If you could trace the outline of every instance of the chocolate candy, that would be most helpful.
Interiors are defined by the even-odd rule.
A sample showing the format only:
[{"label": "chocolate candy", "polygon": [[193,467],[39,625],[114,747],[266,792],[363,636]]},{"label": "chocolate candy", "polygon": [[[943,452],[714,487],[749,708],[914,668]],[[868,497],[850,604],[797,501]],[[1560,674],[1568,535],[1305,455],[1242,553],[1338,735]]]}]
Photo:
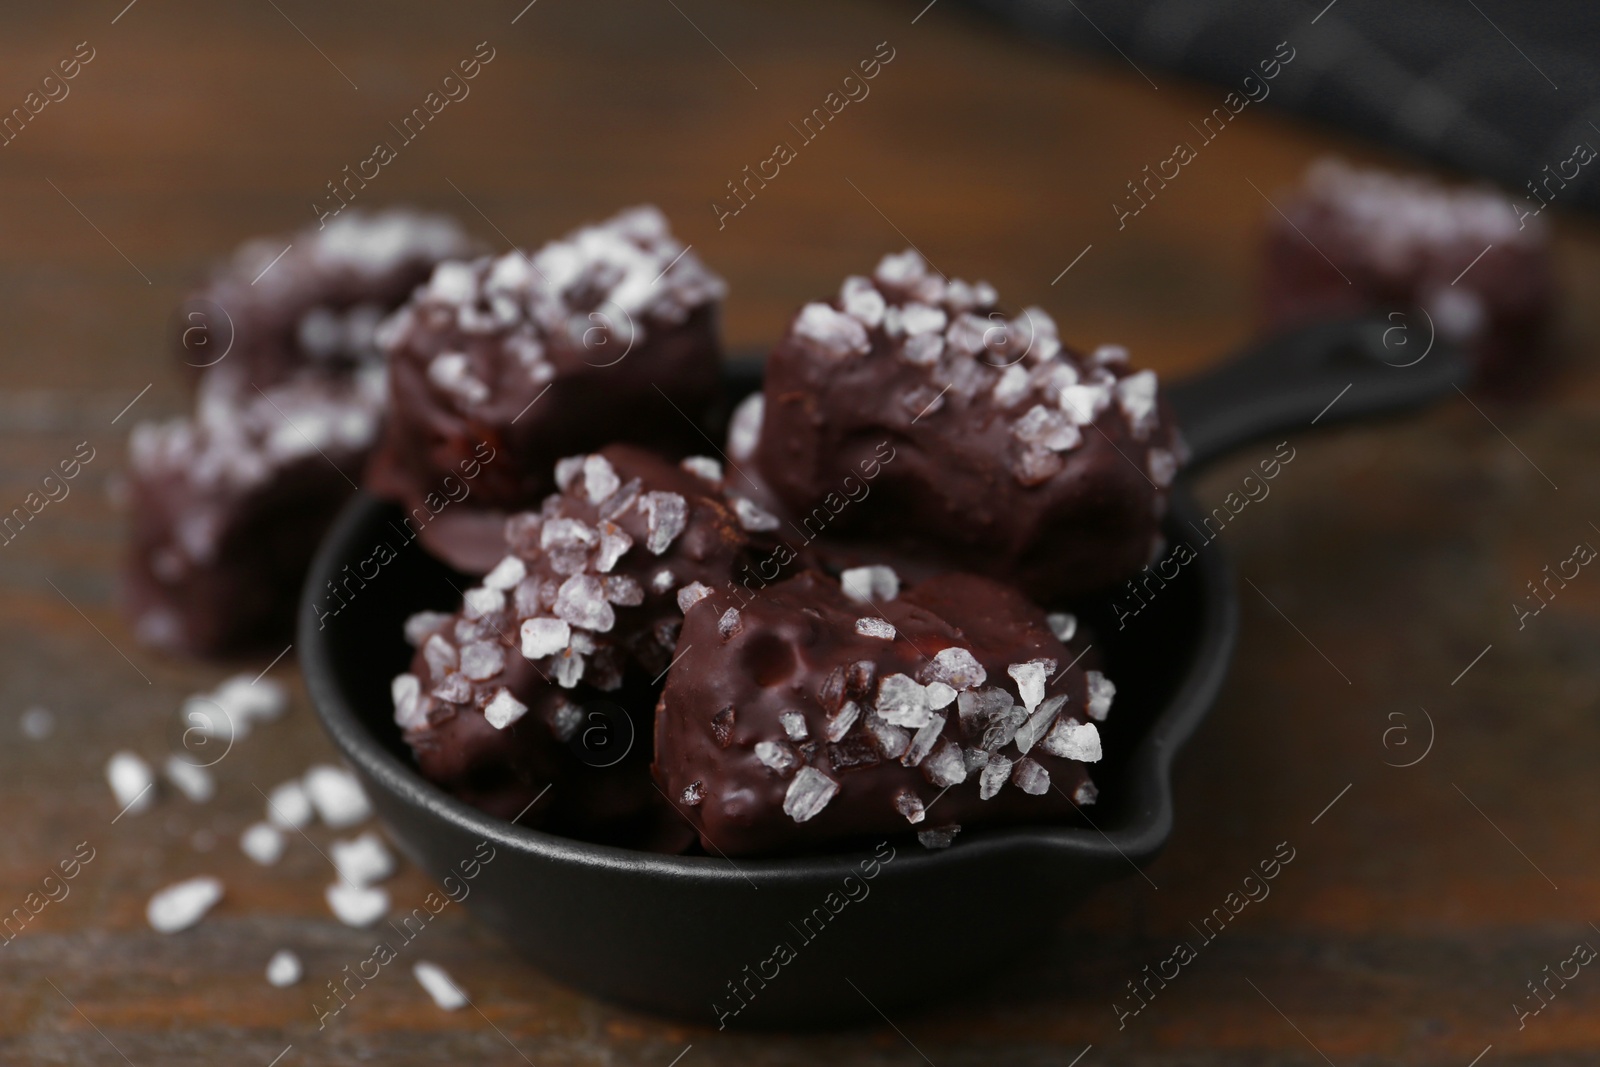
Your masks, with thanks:
[{"label": "chocolate candy", "polygon": [[933,274],[917,252],[885,256],[871,278],[847,277],[836,302],[805,305],[767,362],[763,400],[740,410],[731,429],[730,456],[752,455],[755,478],[767,484],[800,536],[855,540],[892,556],[977,573],[1018,584],[1043,602],[1112,586],[1149,562],[1182,448],[1158,393],[1154,372],[1130,370],[1125,349],[1105,345],[1086,357],[1062,347],[1053,320],[1036,307],[1010,319],[997,312],[995,290]]},{"label": "chocolate candy", "polygon": [[309,366],[338,374],[381,358],[373,336],[380,322],[426,280],[437,262],[474,255],[480,247],[450,218],[395,209],[369,215],[353,209],[320,228],[308,228],[292,235],[257,239],[244,244],[178,310],[174,342],[175,355],[188,367],[199,369],[227,364],[235,373],[230,383],[245,389],[270,386]]},{"label": "chocolate candy", "polygon": [[[723,498],[720,474],[703,460],[681,466],[634,446],[613,445],[596,454],[563,459],[555,472],[561,491],[548,497],[539,510],[516,514],[505,522],[505,554],[451,617],[420,616],[407,626],[418,649],[411,672],[394,680],[396,716],[425,776],[482,808],[510,819],[551,781],[553,798],[530,815],[606,833],[644,821],[646,807],[671,817],[648,781],[650,710],[672,657],[685,609],[729,583],[750,542],[735,511]],[[610,773],[611,745],[619,747],[629,734],[630,756]]]},{"label": "chocolate candy", "polygon": [[219,367],[202,380],[195,417],[137,425],[131,434],[128,485],[131,537],[124,572],[124,603],[139,639],[152,646],[204,656],[267,648],[277,652],[289,638],[301,584],[315,548],[338,508],[354,491],[354,481],[377,434],[384,396],[381,366],[337,378],[308,369],[262,391],[240,390],[226,367]]},{"label": "chocolate candy", "polygon": [[787,852],[916,829],[1064,819],[1096,796],[1086,765],[1101,758],[1097,721],[1105,718],[1115,690],[1087,658],[1070,616],[1047,616],[1020,592],[984,578],[954,573],[926,580],[903,593],[889,568],[868,567],[846,572],[843,584],[813,570],[773,585],[744,603],[727,608],[708,600],[689,609],[656,719],[655,779],[715,854],[738,855]]},{"label": "chocolate candy", "polygon": [[1268,329],[1286,328],[1320,319],[1422,307],[1432,322],[1395,319],[1404,329],[1405,348],[1395,346],[1395,363],[1419,359],[1434,334],[1462,344],[1477,360],[1480,377],[1498,378],[1525,366],[1545,348],[1555,299],[1547,229],[1533,210],[1519,210],[1510,199],[1490,188],[1450,188],[1425,177],[1355,169],[1336,159],[1324,159],[1310,167],[1301,188],[1277,201],[1282,213],[1267,213],[1262,306]]},{"label": "chocolate candy", "polygon": [[676,455],[705,447],[702,429],[714,422],[721,394],[715,313],[726,286],[672,236],[656,209],[641,206],[551,243],[530,257],[518,252],[473,262],[443,264],[383,332],[391,363],[391,419],[367,480],[373,490],[412,508],[484,444],[497,455],[476,482],[470,499],[428,526],[423,539],[431,551],[463,570],[481,574],[498,559],[500,523],[552,487],[550,471],[557,458],[618,441],[646,444]]}]

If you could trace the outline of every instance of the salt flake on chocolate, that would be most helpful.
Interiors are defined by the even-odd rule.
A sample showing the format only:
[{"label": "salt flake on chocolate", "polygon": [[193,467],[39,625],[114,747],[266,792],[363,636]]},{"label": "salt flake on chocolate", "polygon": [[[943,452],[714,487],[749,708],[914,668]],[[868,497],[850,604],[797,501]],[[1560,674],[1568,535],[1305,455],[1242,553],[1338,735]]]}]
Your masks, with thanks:
[{"label": "salt flake on chocolate", "polygon": [[460,655],[460,669],[463,675],[475,681],[482,681],[497,675],[505,666],[505,657],[502,647],[495,641],[478,641],[463,646]]},{"label": "salt flake on chocolate", "polygon": [[890,567],[881,565],[871,565],[862,567],[846,569],[840,574],[840,586],[846,597],[855,602],[872,604],[895,599],[900,589],[900,581],[896,572]]},{"label": "salt flake on chocolate", "polygon": [[532,660],[552,655],[566,648],[571,641],[571,630],[569,624],[561,619],[547,617],[526,619],[521,626],[521,653],[526,658]]},{"label": "salt flake on chocolate", "polygon": [[424,642],[422,648],[423,657],[431,675],[436,678],[457,667],[458,659],[456,648],[441,634],[435,633]]},{"label": "salt flake on chocolate", "polygon": [[482,579],[482,584],[488,588],[504,591],[512,590],[527,575],[526,566],[521,559],[513,555],[507,555]]},{"label": "salt flake on chocolate", "polygon": [[894,801],[896,811],[906,818],[909,823],[914,825],[923,821],[925,814],[925,805],[912,791],[903,789],[896,794]]},{"label": "salt flake on chocolate", "polygon": [[615,614],[605,595],[605,591],[601,581],[592,575],[578,574],[567,579],[561,586],[552,610],[555,615],[575,627],[579,627],[599,633],[609,632],[615,624]]},{"label": "salt flake on chocolate", "polygon": [[808,766],[800,770],[786,792],[783,809],[796,823],[804,823],[820,813],[839,791],[839,784],[816,769]]},{"label": "salt flake on chocolate", "polygon": [[786,776],[799,762],[798,756],[789,745],[780,741],[760,741],[753,747],[757,758],[764,766],[781,776]]},{"label": "salt flake on chocolate", "polygon": [[1005,757],[997,754],[992,754],[980,774],[980,799],[985,800],[991,799],[998,794],[1008,779],[1012,768],[1012,761]]},{"label": "salt flake on chocolate", "polygon": [[945,788],[962,783],[967,777],[967,771],[960,746],[949,739],[940,739],[934,746],[927,757],[921,762],[921,769],[925,777],[934,785]]},{"label": "salt flake on chocolate", "polygon": [[844,312],[861,322],[865,327],[872,328],[881,325],[885,314],[886,304],[882,295],[869,279],[859,276],[849,276],[843,282],[840,293],[840,302]]},{"label": "salt flake on chocolate", "polygon": [[803,308],[791,329],[794,336],[809,343],[809,347],[817,354],[838,360],[868,352],[870,348],[867,331],[860,321],[823,303],[810,303]]},{"label": "salt flake on chocolate", "polygon": [[857,620],[855,624],[855,632],[859,635],[891,641],[895,639],[897,632],[894,626],[883,619],[871,617],[865,617]]},{"label": "salt flake on chocolate", "polygon": [[633,545],[632,537],[618,525],[608,520],[602,520],[599,527],[599,548],[594,561],[595,569],[601,573],[609,573]]},{"label": "salt flake on chocolate", "polygon": [[1013,435],[1024,443],[1041,447],[1053,452],[1062,452],[1074,448],[1081,442],[1082,436],[1077,426],[1060,412],[1035,404],[1013,425]]},{"label": "salt flake on chocolate", "polygon": [[728,453],[735,461],[744,462],[752,458],[761,434],[764,412],[764,394],[758,391],[747,397],[738,404],[730,420],[728,434]]},{"label": "salt flake on chocolate", "polygon": [[583,468],[585,491],[590,502],[597,505],[608,498],[620,488],[621,482],[611,464],[603,455],[591,454],[584,459]]},{"label": "salt flake on chocolate", "polygon": [[1052,659],[1039,659],[1024,663],[1010,664],[1007,672],[1017,685],[1019,694],[1025,708],[1031,713],[1043,700],[1046,681],[1055,670],[1056,662]]},{"label": "salt flake on chocolate", "polygon": [[702,583],[695,581],[677,590],[677,602],[680,609],[685,615],[692,606],[711,594],[712,590]]},{"label": "salt flake on chocolate", "polygon": [[1066,719],[1058,722],[1045,739],[1043,745],[1044,749],[1052,755],[1084,762],[1098,762],[1102,757],[1102,743],[1096,727],[1093,723],[1080,723],[1075,720]]},{"label": "salt flake on chocolate", "polygon": [[879,685],[876,708],[877,713],[886,721],[894,725],[919,728],[930,721],[931,714],[928,708],[925,688],[906,674],[896,673],[883,678]]},{"label": "salt flake on chocolate", "polygon": [[744,497],[733,497],[732,500],[737,518],[744,529],[751,532],[763,532],[777,529],[781,524],[778,518]]},{"label": "salt flake on chocolate", "polygon": [[1145,370],[1119,380],[1114,388],[1119,406],[1128,420],[1134,437],[1141,440],[1147,436],[1157,422],[1157,377],[1153,371]]},{"label": "salt flake on chocolate", "polygon": [[1158,488],[1167,489],[1174,480],[1178,467],[1177,459],[1173,453],[1165,449],[1151,448],[1148,455],[1147,466],[1151,479]]},{"label": "salt flake on chocolate", "polygon": [[1047,769],[1032,759],[1025,757],[1017,762],[1012,771],[1011,782],[1028,795],[1044,795],[1050,789],[1050,776]]},{"label": "salt flake on chocolate", "polygon": [[737,608],[728,608],[718,621],[718,633],[725,641],[742,632],[743,626],[741,615]]},{"label": "salt flake on chocolate", "polygon": [[427,375],[430,381],[444,391],[468,403],[481,404],[490,397],[488,386],[471,374],[469,357],[463,353],[444,353],[433,358],[428,365]]},{"label": "salt flake on chocolate", "polygon": [[1064,643],[1071,641],[1077,631],[1077,618],[1071,613],[1053,613],[1046,616],[1047,623],[1055,637],[1060,641]]},{"label": "salt flake on chocolate", "polygon": [[958,646],[950,646],[937,653],[923,673],[930,682],[940,682],[959,692],[983,685],[987,678],[986,670],[970,651]]},{"label": "salt flake on chocolate", "polygon": [[1098,721],[1104,721],[1111,707],[1116,691],[1115,685],[1099,671],[1090,670],[1086,672],[1088,689],[1087,704],[1087,711],[1090,717]]},{"label": "salt flake on chocolate", "polygon": [[641,502],[647,518],[647,549],[654,555],[662,555],[686,527],[688,514],[688,503],[682,495],[668,492],[651,492],[644,495]]},{"label": "salt flake on chocolate", "polygon": [[995,405],[1003,409],[1013,407],[1027,395],[1031,386],[1030,376],[1026,369],[1020,365],[1012,365],[1003,372],[994,386],[991,394]]},{"label": "salt flake on chocolate", "polygon": [[485,706],[484,713],[486,721],[496,729],[504,729],[526,714],[528,707],[510,693],[508,688],[502,686]]},{"label": "salt flake on chocolate", "polygon": [[927,722],[917,729],[906,752],[901,758],[901,764],[910,767],[918,766],[928,755],[939,740],[946,719],[943,714],[931,714]]},{"label": "salt flake on chocolate", "polygon": [[681,468],[712,484],[719,484],[723,478],[723,469],[720,462],[712,458],[704,456],[692,456],[684,458],[680,463]]},{"label": "salt flake on chocolate", "polygon": [[860,712],[860,708],[854,701],[846,701],[839,709],[828,717],[825,726],[825,737],[830,742],[838,742],[845,736],[858,719]]}]

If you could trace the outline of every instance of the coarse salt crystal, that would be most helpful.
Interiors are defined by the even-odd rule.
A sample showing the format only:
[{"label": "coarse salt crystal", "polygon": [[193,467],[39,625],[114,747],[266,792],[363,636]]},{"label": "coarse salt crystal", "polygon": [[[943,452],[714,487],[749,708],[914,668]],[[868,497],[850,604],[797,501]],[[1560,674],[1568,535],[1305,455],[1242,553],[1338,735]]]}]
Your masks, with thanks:
[{"label": "coarse salt crystal", "polygon": [[761,434],[764,412],[764,394],[758,390],[739,403],[730,419],[727,443],[728,454],[735,460],[741,462],[748,461],[753,455]]},{"label": "coarse salt crystal", "polygon": [[906,753],[910,745],[910,736],[904,729],[889,723],[880,716],[871,713],[867,720],[867,730],[873,737],[884,757],[890,759],[898,759]]},{"label": "coarse salt crystal", "polygon": [[147,904],[146,915],[149,925],[159,933],[174,933],[195,925],[223,896],[223,885],[216,877],[200,876],[167,886],[153,895]]},{"label": "coarse salt crystal", "polygon": [[865,617],[857,620],[855,624],[855,632],[859,635],[893,641],[897,632],[894,626],[881,618]]},{"label": "coarse salt crystal", "polygon": [[849,276],[843,282],[840,292],[840,303],[845,313],[860,321],[865,326],[871,328],[881,325],[886,309],[886,304],[882,295],[869,279],[859,276]]},{"label": "coarse salt crystal", "polygon": [[780,775],[786,775],[799,761],[792,748],[783,742],[761,741],[754,746],[755,755],[762,764]]},{"label": "coarse salt crystal", "polygon": [[1085,780],[1074,792],[1073,801],[1080,806],[1094,804],[1098,796],[1098,789],[1092,781]]},{"label": "coarse salt crystal", "polygon": [[604,587],[598,578],[587,574],[577,574],[570,577],[561,585],[552,609],[555,615],[573,626],[601,633],[611,630],[615,622],[615,614],[605,595]]},{"label": "coarse salt crystal", "polygon": [[854,317],[840,312],[827,304],[814,302],[804,306],[790,330],[796,338],[809,343],[813,350],[832,359],[842,359],[854,354],[865,354],[870,348],[867,331],[864,325]]},{"label": "coarse salt crystal", "polygon": [[695,581],[677,590],[677,602],[681,612],[686,614],[690,607],[711,594],[712,590],[702,583]]},{"label": "coarse salt crystal", "polygon": [[921,768],[924,775],[931,783],[942,788],[959,784],[965,780],[968,774],[960,746],[948,739],[942,739],[933,748],[929,754],[921,763]]},{"label": "coarse salt crystal", "polygon": [[901,764],[910,767],[916,767],[926,758],[940,738],[946,717],[942,714],[932,714],[926,723],[917,729],[906,752],[901,758]]},{"label": "coarse salt crystal", "polygon": [[1016,763],[1012,772],[1012,783],[1028,795],[1042,795],[1048,792],[1050,785],[1050,776],[1047,769],[1030,758],[1023,758]]},{"label": "coarse salt crystal", "polygon": [[1112,395],[1109,388],[1100,384],[1076,384],[1060,387],[1057,392],[1058,405],[1063,413],[1079,426],[1091,425],[1110,404]]},{"label": "coarse salt crystal", "polygon": [[807,766],[800,770],[786,791],[783,809],[796,823],[804,823],[822,811],[839,790],[839,784],[815,768]]},{"label": "coarse salt crystal", "polygon": [[426,724],[426,714],[422,711],[420,681],[416,676],[409,673],[402,673],[391,680],[391,694],[395,723],[403,729],[412,729]]},{"label": "coarse salt crystal", "polygon": [[309,823],[313,815],[312,803],[301,782],[296,779],[278,784],[269,794],[267,800],[267,819],[274,825],[287,829],[301,829]]},{"label": "coarse salt crystal", "polygon": [[932,850],[949,848],[961,828],[959,824],[953,824],[946,827],[917,831],[918,841],[926,848]]},{"label": "coarse salt crystal", "polygon": [[317,765],[307,771],[303,779],[305,791],[318,815],[327,826],[337,829],[352,826],[369,818],[371,814],[370,804],[356,777],[347,770],[330,765]]},{"label": "coarse salt crystal", "polygon": [[740,613],[737,608],[728,608],[719,620],[718,629],[720,636],[726,641],[741,632],[743,628]]},{"label": "coarse salt crystal", "polygon": [[688,502],[680,494],[665,492],[651,492],[644,495],[641,502],[647,518],[647,549],[654,555],[662,555],[687,525]]},{"label": "coarse salt crystal", "polygon": [[840,576],[840,586],[846,597],[856,602],[872,604],[895,599],[900,589],[900,581],[896,572],[890,567],[881,565],[871,565],[843,570]]},{"label": "coarse salt crystal", "polygon": [[1053,673],[1056,665],[1055,660],[1035,660],[1024,663],[1011,664],[1006,671],[1017,684],[1020,698],[1025,708],[1031,713],[1042,702],[1048,676]]},{"label": "coarse salt crystal", "polygon": [[1053,613],[1046,616],[1047,623],[1055,637],[1060,641],[1064,643],[1071,641],[1077,631],[1077,620],[1075,615],[1067,613]]},{"label": "coarse salt crystal", "polygon": [[505,655],[502,647],[496,640],[472,642],[462,647],[460,654],[460,671],[466,677],[475,681],[483,681],[493,677],[503,669],[505,664]]},{"label": "coarse salt crystal", "polygon": [[992,754],[980,774],[980,799],[987,800],[996,796],[1008,779],[1012,768],[1011,760],[998,754]]},{"label": "coarse salt crystal", "polygon": [[341,878],[353,885],[368,886],[386,879],[393,873],[395,866],[393,857],[376,832],[368,831],[354,838],[334,841],[330,848],[330,857]]},{"label": "coarse salt crystal", "polygon": [[624,575],[611,575],[602,580],[607,601],[615,605],[628,606],[637,606],[643,604],[644,590],[634,578]]},{"label": "coarse salt crystal", "polygon": [[1099,762],[1102,757],[1102,743],[1094,723],[1080,723],[1071,719],[1060,720],[1046,737],[1043,744],[1046,751],[1053,755],[1083,762]]},{"label": "coarse salt crystal", "polygon": [[714,484],[720,483],[723,478],[723,471],[721,463],[714,458],[703,456],[690,456],[680,461],[680,467],[686,471]]},{"label": "coarse salt crystal", "polygon": [[792,711],[786,711],[779,714],[779,722],[790,740],[798,741],[806,739],[809,733],[804,716],[798,712]]},{"label": "coarse salt crystal", "polygon": [[1178,467],[1177,459],[1173,453],[1165,449],[1151,448],[1147,460],[1147,466],[1152,481],[1160,488],[1167,488],[1173,483]]},{"label": "coarse salt crystal", "polygon": [[941,682],[959,692],[972,689],[982,685],[987,679],[987,671],[969,650],[958,646],[950,646],[938,652],[924,672],[929,681]]},{"label": "coarse salt crystal", "polygon": [[525,563],[515,555],[507,555],[482,579],[482,585],[488,588],[504,591],[511,590],[523,580],[527,573]]},{"label": "coarse salt crystal", "polygon": [[173,753],[164,764],[164,771],[168,780],[191,801],[199,803],[209,801],[215,793],[215,785],[213,777],[205,767],[190,763]]},{"label": "coarse salt crystal", "polygon": [[909,790],[902,790],[895,796],[894,804],[897,811],[906,818],[909,823],[914,825],[922,822],[925,816],[925,807],[922,801],[913,793]]},{"label": "coarse salt crystal", "polygon": [[423,643],[422,648],[423,657],[431,675],[436,678],[456,668],[459,661],[456,649],[442,634],[436,633],[427,638]]},{"label": "coarse salt crystal", "polygon": [[418,961],[413,967],[413,975],[439,1008],[448,1011],[455,1011],[468,1004],[468,999],[441,967],[426,961]]},{"label": "coarse salt crystal", "polygon": [[993,388],[991,395],[995,404],[1002,408],[1012,407],[1026,396],[1030,388],[1030,376],[1026,369],[1020,365],[1012,365],[1003,372]]},{"label": "coarse salt crystal", "polygon": [[283,949],[275,953],[269,960],[265,973],[266,980],[274,987],[283,988],[294,985],[300,981],[303,973],[301,961],[296,954],[289,950]]},{"label": "coarse salt crystal", "polygon": [[839,709],[828,717],[825,728],[826,739],[831,742],[837,742],[842,739],[859,718],[860,708],[854,701],[846,701]]},{"label": "coarse salt crystal", "polygon": [[154,801],[154,776],[149,764],[136,754],[126,751],[121,751],[114,754],[107,762],[105,774],[121,812],[137,813],[148,809]]},{"label": "coarse salt crystal", "polygon": [[1153,371],[1145,370],[1119,380],[1115,387],[1118,404],[1128,420],[1135,439],[1144,439],[1155,425],[1157,410],[1157,377]]},{"label": "coarse salt crystal", "polygon": [[467,590],[463,597],[464,615],[469,619],[479,619],[501,611],[505,604],[505,595],[502,590],[480,586]]},{"label": "coarse salt crystal", "polygon": [[632,546],[633,542],[632,537],[619,526],[608,520],[603,520],[599,526],[600,541],[599,550],[595,559],[595,570],[601,573],[609,573]]},{"label": "coarse salt crystal", "polygon": [[1058,695],[1043,702],[1017,730],[1013,739],[1019,751],[1025,754],[1044,736],[1067,699],[1065,695]]},{"label": "coarse salt crystal", "polygon": [[954,702],[957,696],[956,690],[944,682],[932,681],[925,686],[926,699],[929,707],[936,709],[943,708]]},{"label": "coarse salt crystal", "polygon": [[654,593],[663,594],[669,592],[676,583],[676,576],[672,570],[664,568],[654,573],[650,580],[650,588]]},{"label": "coarse salt crystal", "polygon": [[386,890],[376,887],[355,885],[341,879],[326,888],[325,899],[331,911],[338,920],[346,925],[358,928],[370,926],[385,915],[389,908],[389,896]]},{"label": "coarse salt crystal", "polygon": [[737,518],[744,529],[751,532],[763,532],[777,529],[781,524],[777,517],[746,498],[735,496],[732,500]]},{"label": "coarse salt crystal", "polygon": [[521,652],[524,657],[531,660],[552,655],[566,648],[571,641],[571,628],[567,622],[556,618],[543,617],[524,620],[521,627]]},{"label": "coarse salt crystal", "polygon": [[558,488],[564,492],[569,491],[572,485],[582,472],[586,457],[582,455],[560,458],[554,468],[554,475]]},{"label": "coarse salt crystal", "polygon": [[266,822],[258,822],[247,828],[240,837],[240,848],[252,861],[262,866],[273,866],[282,856],[286,843],[283,833],[273,824]]},{"label": "coarse salt crystal", "polygon": [[1115,685],[1099,671],[1091,670],[1086,672],[1087,686],[1087,711],[1090,717],[1098,721],[1104,721],[1111,707],[1116,691]]},{"label": "coarse salt crystal", "polygon": [[886,721],[894,725],[919,728],[929,722],[926,688],[905,674],[897,673],[883,678],[879,685],[875,710]]},{"label": "coarse salt crystal", "polygon": [[1082,440],[1081,432],[1075,424],[1060,412],[1035,404],[1013,426],[1013,436],[1025,443],[1038,446],[1052,452],[1062,452],[1076,447]]},{"label": "coarse salt crystal", "polygon": [[504,729],[526,714],[529,707],[513,696],[507,687],[500,687],[484,708],[485,720],[496,729]]},{"label": "coarse salt crystal", "polygon": [[610,462],[603,455],[593,454],[585,458],[583,468],[585,490],[590,502],[597,505],[609,497],[620,488],[621,482]]}]

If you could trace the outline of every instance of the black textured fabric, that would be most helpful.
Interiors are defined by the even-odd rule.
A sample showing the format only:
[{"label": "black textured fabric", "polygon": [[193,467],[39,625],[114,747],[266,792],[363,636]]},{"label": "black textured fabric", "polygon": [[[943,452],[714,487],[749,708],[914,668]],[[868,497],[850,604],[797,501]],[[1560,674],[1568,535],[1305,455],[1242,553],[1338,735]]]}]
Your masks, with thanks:
[{"label": "black textured fabric", "polygon": [[[1579,170],[1569,161],[1580,142],[1600,148],[1600,4],[1593,0],[1517,4],[1507,0],[1341,0],[1286,3],[1266,0],[964,0],[1036,37],[1119,56],[1157,85],[1169,71],[1234,89],[1286,40],[1297,56],[1273,83],[1264,103],[1340,126],[1438,163],[1493,179],[1536,206],[1530,182],[1559,207],[1600,210],[1599,164]],[[1549,180],[1559,172],[1566,184]]]}]

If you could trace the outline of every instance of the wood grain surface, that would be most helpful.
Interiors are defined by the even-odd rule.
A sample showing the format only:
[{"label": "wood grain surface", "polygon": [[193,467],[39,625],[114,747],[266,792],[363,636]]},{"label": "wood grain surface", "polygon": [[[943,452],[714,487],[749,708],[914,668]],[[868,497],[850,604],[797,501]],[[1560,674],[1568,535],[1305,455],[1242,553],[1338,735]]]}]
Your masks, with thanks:
[{"label": "wood grain surface", "polygon": [[[96,858],[0,952],[0,1064],[681,1064],[1439,1064],[1586,1064],[1600,1049],[1600,975],[1583,970],[1519,1025],[1516,1006],[1583,941],[1600,945],[1600,722],[1600,575],[1585,571],[1521,631],[1511,605],[1541,573],[1600,535],[1596,491],[1600,235],[1579,220],[1557,221],[1562,310],[1559,366],[1531,400],[1512,406],[1460,395],[1406,421],[1296,436],[1297,459],[1223,535],[1244,577],[1241,652],[1218,707],[1178,763],[1172,845],[1146,872],[1105,888],[1079,909],[1039,917],[1067,946],[980,996],[946,993],[1007,964],[1007,946],[985,943],[981,916],[1006,896],[976,902],[947,973],[929,975],[929,1007],[864,1030],[788,1037],[722,1033],[628,1014],[556,985],[510,954],[461,911],[441,916],[421,954],[448,968],[474,1002],[455,1014],[438,1011],[406,973],[385,976],[320,1033],[310,1003],[323,977],[370,951],[370,936],[334,922],[323,901],[328,863],[301,839],[275,868],[256,868],[235,845],[272,785],[330,757],[288,656],[270,670],[294,694],[289,715],[243,739],[217,768],[219,796],[200,806],[168,793],[152,810],[119,818],[101,769],[123,747],[157,760],[180,743],[179,701],[241,668],[167,661],[139,649],[113,607],[121,522],[108,500],[132,421],[184,411],[186,388],[165,348],[173,305],[206,264],[246,237],[308,225],[319,193],[484,40],[494,61],[361,195],[367,204],[410,203],[453,212],[489,242],[533,244],[629,203],[653,201],[731,286],[725,333],[735,349],[770,344],[797,305],[910,243],[949,273],[992,280],[1011,305],[1042,304],[1075,342],[1125,341],[1139,362],[1174,375],[1211,363],[1252,332],[1255,243],[1270,197],[1321,152],[1377,158],[1334,135],[1252,106],[1121,230],[1110,204],[1225,91],[1025,43],[942,3],[522,2],[468,5],[100,0],[76,5],[12,5],[0,15],[0,114],[86,40],[95,58],[0,154],[0,484],[7,511],[84,440],[96,453],[72,489],[0,552],[0,913],[17,906],[83,841]],[[711,204],[884,41],[894,53],[871,86],[721,229]],[[1283,841],[1294,861],[1136,1015],[1127,983],[1155,967]],[[143,908],[157,887],[199,872],[221,877],[228,895],[199,927],[172,937],[150,931]],[[1280,92],[1332,60],[1309,8]],[[300,952],[308,980],[288,990],[268,987],[262,969],[280,946]],[[1246,452],[1204,475],[1195,495],[1219,502],[1258,457]],[[54,713],[54,733],[33,741],[18,726],[33,705]],[[429,884],[411,869],[389,884],[396,899],[421,898]],[[874,953],[921,931],[890,923]]]}]

